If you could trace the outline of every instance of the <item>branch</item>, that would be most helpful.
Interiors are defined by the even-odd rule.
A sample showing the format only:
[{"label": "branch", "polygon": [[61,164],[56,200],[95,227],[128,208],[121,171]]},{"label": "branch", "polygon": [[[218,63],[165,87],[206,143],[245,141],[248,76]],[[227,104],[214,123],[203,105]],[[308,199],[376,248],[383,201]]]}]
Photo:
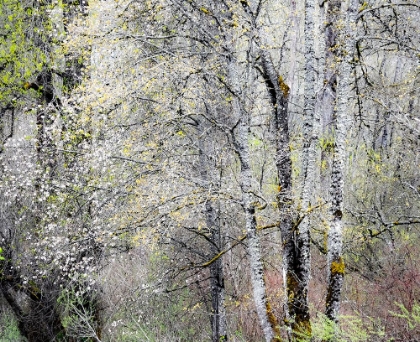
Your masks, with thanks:
[{"label": "branch", "polygon": [[302,216],[300,215],[299,215],[293,226],[292,232],[293,231],[295,231],[303,220],[307,216],[313,211],[318,208],[319,208],[325,204],[326,203],[322,203],[315,206],[308,208],[305,213],[304,212]]},{"label": "branch", "polygon": [[[384,4],[380,6],[374,8],[366,9],[360,12],[357,17],[356,19],[357,21],[361,18],[366,14],[380,9],[387,8],[393,8],[399,6],[410,6],[420,8],[420,5],[415,4],[411,3],[400,3],[396,4]],[[322,1],[325,2],[325,1],[326,0]]]},{"label": "branch", "polygon": [[[212,264],[233,248],[242,243],[247,237],[247,235],[242,235],[244,236],[239,237],[232,245],[225,249],[221,251],[208,261],[201,264],[194,264],[183,267],[181,270],[185,270],[193,268],[204,268],[209,266]],[[279,221],[274,223],[262,226],[257,226],[257,230],[259,231],[271,228],[279,227],[280,223]]]}]

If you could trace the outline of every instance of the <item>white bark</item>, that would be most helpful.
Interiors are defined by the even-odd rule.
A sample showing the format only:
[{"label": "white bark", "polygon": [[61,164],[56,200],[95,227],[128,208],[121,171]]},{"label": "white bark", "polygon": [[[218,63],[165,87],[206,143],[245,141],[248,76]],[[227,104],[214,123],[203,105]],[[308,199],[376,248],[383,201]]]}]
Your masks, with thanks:
[{"label": "white bark", "polygon": [[349,107],[352,90],[352,62],[355,49],[356,19],[358,5],[358,1],[354,0],[350,0],[349,8],[344,8],[342,3],[341,16],[346,28],[340,33],[340,40],[344,45],[345,49],[341,52],[337,86],[336,121],[335,149],[332,168],[330,193],[331,201],[330,215],[331,215],[329,232],[328,237],[328,266],[329,271],[328,280],[329,281],[327,293],[326,306],[326,314],[329,319],[337,322],[340,303],[341,291],[344,275],[344,262],[342,257],[343,211],[343,196],[345,165],[346,151],[346,141],[350,111]]},{"label": "white bark", "polygon": [[[300,203],[301,211],[299,216],[304,218],[296,228],[294,234],[296,241],[297,247],[294,258],[296,259],[294,264],[299,266],[293,272],[297,278],[296,295],[295,302],[291,303],[295,308],[292,312],[294,316],[290,318],[294,320],[293,327],[293,332],[303,333],[309,335],[311,334],[311,330],[308,299],[308,290],[310,278],[310,222],[308,216],[308,212],[310,209],[312,196],[314,189],[314,183],[316,159],[316,131],[315,108],[316,100],[315,89],[316,89],[314,37],[315,0],[307,0],[305,3],[305,67],[304,100],[303,144],[302,159],[302,180],[303,184]],[[289,286],[293,283],[289,280]]]},{"label": "white bark", "polygon": [[304,115],[303,136],[304,140],[303,144],[302,163],[303,185],[301,200],[301,206],[305,217],[301,223],[299,229],[300,233],[306,234],[309,230],[309,220],[306,214],[311,205],[312,194],[314,190],[316,155],[316,145],[318,130],[318,122],[315,111],[316,105],[316,96],[315,92],[316,86],[316,79],[315,66],[316,60],[314,46],[314,38],[315,26],[314,22],[315,10],[315,0],[307,0],[305,8],[305,74],[304,97]]},{"label": "white bark", "polygon": [[[260,52],[264,78],[271,102],[275,134],[276,150],[276,164],[280,190],[278,196],[278,205],[281,215],[281,222],[280,227],[283,245],[283,272],[285,276],[285,290],[286,298],[285,317],[291,330],[293,339],[298,338],[300,334],[310,334],[311,329],[307,294],[310,275],[310,244],[309,225],[306,221],[302,227],[296,225],[296,218],[291,197],[292,178],[291,155],[289,143],[289,115],[288,108],[289,86],[285,84],[275,68],[268,51],[261,48]],[[315,160],[315,141],[312,136],[313,123],[315,104],[315,75],[314,28],[315,6],[314,1],[307,1],[306,6],[305,28],[307,56],[306,62],[308,95],[305,96],[305,146],[303,162],[304,166],[304,180],[307,184],[303,193],[304,209],[309,206],[309,199],[312,188]],[[265,34],[261,27],[257,27],[261,46],[267,45]]]},{"label": "white bark", "polygon": [[257,232],[257,225],[255,215],[255,205],[253,202],[253,197],[251,190],[252,174],[250,160],[250,153],[248,143],[248,138],[250,129],[249,122],[249,115],[242,107],[238,97],[240,90],[238,82],[237,65],[232,55],[228,65],[229,77],[232,84],[232,88],[235,93],[233,101],[233,111],[235,116],[240,120],[237,128],[237,132],[234,137],[236,148],[240,161],[241,168],[240,175],[240,185],[242,193],[242,200],[245,213],[246,227],[248,246],[248,253],[251,271],[251,279],[253,290],[254,301],[266,342],[271,342],[275,337],[276,333],[270,321],[270,314],[266,292],[266,288],[263,276],[263,268],[260,241]]},{"label": "white bark", "polygon": [[321,95],[322,119],[322,130],[324,135],[327,135],[333,131],[332,124],[335,118],[337,90],[337,60],[339,53],[340,55],[339,47],[337,26],[340,19],[340,10],[342,1],[338,0],[329,0],[331,1],[326,1],[323,7],[324,11],[324,26],[323,30],[325,35],[325,46],[324,44],[325,58],[324,87]]}]

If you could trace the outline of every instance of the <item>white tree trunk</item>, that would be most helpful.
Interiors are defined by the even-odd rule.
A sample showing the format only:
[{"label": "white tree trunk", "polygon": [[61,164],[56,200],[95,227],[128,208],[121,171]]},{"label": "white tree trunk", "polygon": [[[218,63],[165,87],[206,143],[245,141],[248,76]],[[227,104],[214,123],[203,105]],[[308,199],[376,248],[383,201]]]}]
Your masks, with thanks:
[{"label": "white tree trunk", "polygon": [[[308,299],[308,290],[310,278],[310,223],[308,215],[311,205],[311,201],[314,190],[314,185],[316,158],[316,148],[317,134],[315,115],[316,96],[315,91],[316,87],[314,38],[315,0],[307,0],[305,3],[305,71],[304,94],[304,111],[302,164],[301,169],[303,186],[299,205],[301,212],[297,220],[297,225],[292,233],[296,239],[295,254],[295,265],[297,265],[293,271],[297,281],[295,302],[289,304],[289,308],[292,304],[294,308],[292,319],[295,321],[292,326],[293,338],[298,338],[300,334],[311,335],[311,329]],[[289,284],[294,283],[289,280]]]},{"label": "white tree trunk", "polygon": [[[291,191],[292,187],[292,170],[291,155],[289,143],[289,124],[288,99],[290,90],[288,85],[284,83],[283,77],[279,76],[275,68],[269,53],[263,47],[260,51],[263,74],[267,90],[271,100],[276,149],[276,164],[279,183],[278,205],[281,216],[280,228],[282,237],[283,249],[283,272],[285,279],[285,292],[286,296],[285,317],[292,334],[292,339],[296,339],[303,334],[310,335],[311,329],[308,302],[308,287],[310,276],[310,245],[309,224],[305,221],[303,226],[296,225],[300,219],[296,217],[296,213],[292,205]],[[309,196],[312,188],[315,160],[315,142],[312,138],[312,133],[315,103],[315,84],[314,23],[314,13],[315,5],[314,1],[307,1],[306,6],[305,28],[307,55],[306,66],[307,70],[306,81],[310,89],[305,99],[305,136],[304,167],[304,179],[307,184],[303,196],[306,202],[305,208],[309,206]],[[267,45],[264,30],[257,28],[262,47]]]},{"label": "white tree trunk", "polygon": [[329,319],[337,322],[345,267],[342,252],[343,216],[343,196],[345,165],[346,151],[346,142],[350,112],[349,105],[352,92],[352,62],[355,49],[356,19],[358,5],[358,1],[354,0],[350,0],[349,8],[345,8],[342,3],[341,17],[345,25],[344,29],[340,32],[340,40],[344,46],[344,49],[338,57],[340,61],[338,73],[335,130],[335,145],[331,177],[331,183],[330,194],[331,200],[330,215],[330,225],[328,237],[328,285],[326,303],[326,314]]},{"label": "white tree trunk", "polygon": [[255,214],[255,204],[253,200],[252,189],[252,173],[250,161],[250,153],[248,144],[250,127],[249,119],[249,114],[242,107],[238,96],[240,92],[240,88],[238,83],[237,64],[232,55],[228,66],[229,75],[234,93],[233,104],[233,111],[235,116],[240,120],[234,138],[236,150],[240,161],[240,184],[242,195],[242,203],[245,213],[246,227],[248,247],[248,253],[251,270],[251,279],[253,290],[254,301],[264,335],[267,342],[275,341],[277,335],[275,318],[271,311],[267,298],[265,285],[260,242],[257,232],[257,224]]}]

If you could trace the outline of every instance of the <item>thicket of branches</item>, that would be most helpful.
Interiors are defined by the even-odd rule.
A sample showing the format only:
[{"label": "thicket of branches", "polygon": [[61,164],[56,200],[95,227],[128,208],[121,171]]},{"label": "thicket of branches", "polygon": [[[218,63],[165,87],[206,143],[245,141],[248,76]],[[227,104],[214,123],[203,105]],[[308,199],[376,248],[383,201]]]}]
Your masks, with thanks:
[{"label": "thicket of branches", "polygon": [[373,1],[145,0],[116,1],[4,0],[0,7],[0,340],[27,341],[365,341],[415,341],[420,337],[418,248],[420,216],[419,24],[420,8],[416,1]]}]

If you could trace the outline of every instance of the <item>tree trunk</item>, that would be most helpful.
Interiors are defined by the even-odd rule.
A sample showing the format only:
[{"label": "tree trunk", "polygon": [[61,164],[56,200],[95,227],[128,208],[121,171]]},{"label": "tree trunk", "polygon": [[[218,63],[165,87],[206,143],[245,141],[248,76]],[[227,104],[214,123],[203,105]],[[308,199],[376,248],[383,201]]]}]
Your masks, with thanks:
[{"label": "tree trunk", "polygon": [[26,338],[30,342],[52,341],[56,336],[64,331],[59,315],[56,309],[57,293],[52,283],[55,279],[50,279],[46,280],[41,284],[42,288],[38,288],[36,284],[23,284],[21,274],[12,262],[15,258],[13,250],[9,247],[4,249],[2,254],[5,259],[0,261],[0,272],[1,276],[0,283],[0,290],[17,319],[17,323],[20,334]]},{"label": "tree trunk", "polygon": [[[228,341],[227,332],[226,313],[224,304],[225,294],[223,267],[223,258],[219,256],[210,266],[210,277],[211,297],[212,309],[211,316],[212,338],[212,342]],[[216,206],[211,199],[207,199],[205,206],[205,214],[207,227],[211,234],[211,248],[212,256],[217,255],[223,248],[223,244],[220,226]],[[208,149],[204,140],[203,133],[205,130],[201,121],[197,123],[198,136],[200,171],[200,175],[205,184],[211,181],[211,175],[209,178],[208,172],[209,164],[206,159],[206,152]]]},{"label": "tree trunk", "polygon": [[[292,332],[292,339],[302,335],[310,335],[311,329],[307,295],[310,272],[310,244],[309,229],[300,233],[299,218],[295,219],[295,214],[292,204],[291,192],[292,186],[292,169],[291,154],[289,142],[288,105],[289,87],[278,74],[275,69],[268,51],[262,50],[260,52],[265,83],[271,100],[275,133],[276,155],[276,165],[279,182],[278,206],[281,215],[280,226],[283,248],[283,263],[287,301],[285,312],[285,319]],[[260,32],[262,43],[264,38],[264,33]]]},{"label": "tree trunk", "polygon": [[304,99],[303,146],[301,171],[303,176],[302,179],[303,184],[299,207],[301,211],[297,217],[291,232],[288,234],[295,240],[294,253],[294,262],[290,264],[289,275],[287,280],[289,304],[288,302],[290,318],[292,321],[292,339],[298,339],[303,334],[307,336],[311,336],[311,327],[308,300],[308,291],[310,276],[310,223],[308,215],[310,210],[312,197],[314,190],[314,184],[316,157],[316,133],[315,108],[316,102],[315,87],[316,89],[315,69],[314,32],[315,4],[315,0],[307,0],[305,3],[305,66]]},{"label": "tree trunk", "polygon": [[340,10],[342,1],[334,0],[330,0],[325,3],[324,7],[326,12],[325,19],[325,70],[324,89],[322,95],[322,128],[324,135],[327,135],[333,131],[333,124],[336,117],[336,113],[337,83],[337,59],[340,53],[338,43],[338,39],[337,24],[340,19]]},{"label": "tree trunk", "polygon": [[343,282],[345,266],[342,253],[343,215],[343,195],[346,151],[346,141],[349,117],[349,100],[352,90],[352,64],[355,46],[356,20],[358,1],[351,0],[348,9],[342,7],[341,11],[343,22],[345,22],[345,27],[340,33],[340,40],[346,49],[340,51],[340,55],[336,54],[340,61],[337,86],[337,92],[335,130],[335,141],[331,180],[330,196],[331,200],[330,215],[330,224],[328,238],[328,284],[326,302],[326,316],[331,320],[337,322],[341,296],[341,291]]},{"label": "tree trunk", "polygon": [[237,67],[234,56],[230,56],[231,60],[228,61],[229,75],[232,85],[233,93],[233,110],[235,117],[239,119],[237,131],[234,135],[235,148],[239,158],[240,164],[240,186],[242,194],[242,203],[245,213],[246,228],[248,245],[248,253],[251,271],[251,279],[253,290],[254,301],[266,342],[276,341],[280,341],[280,332],[278,331],[276,318],[272,312],[267,298],[262,261],[260,241],[257,232],[257,224],[255,214],[255,208],[256,204],[253,198],[251,183],[252,179],[252,174],[250,160],[250,153],[248,144],[250,127],[249,120],[249,114],[244,110],[238,97],[240,90],[238,82]]},{"label": "tree trunk", "polygon": [[[224,304],[225,294],[224,280],[222,258],[218,258],[210,267],[211,288],[212,310],[212,342],[228,341],[227,332],[226,313]],[[215,255],[220,252],[221,241],[220,226],[215,224],[211,229],[211,235],[214,246],[213,250]],[[209,202],[206,206],[208,224],[214,217],[214,210]]]}]

